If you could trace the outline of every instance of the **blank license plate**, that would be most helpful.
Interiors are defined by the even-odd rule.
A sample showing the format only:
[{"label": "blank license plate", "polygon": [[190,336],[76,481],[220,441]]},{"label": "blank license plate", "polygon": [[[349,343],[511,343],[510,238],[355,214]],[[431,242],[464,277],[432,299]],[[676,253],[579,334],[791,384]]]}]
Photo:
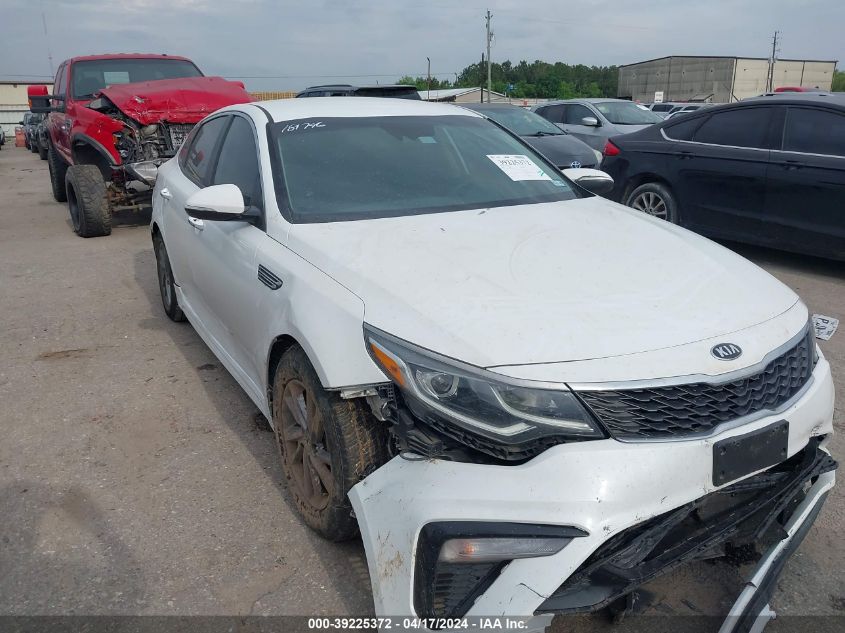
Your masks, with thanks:
[{"label": "blank license plate", "polygon": [[762,429],[743,435],[719,441],[713,446],[713,484],[720,486],[754,472],[776,464],[787,458],[789,427],[788,421],[782,420]]}]

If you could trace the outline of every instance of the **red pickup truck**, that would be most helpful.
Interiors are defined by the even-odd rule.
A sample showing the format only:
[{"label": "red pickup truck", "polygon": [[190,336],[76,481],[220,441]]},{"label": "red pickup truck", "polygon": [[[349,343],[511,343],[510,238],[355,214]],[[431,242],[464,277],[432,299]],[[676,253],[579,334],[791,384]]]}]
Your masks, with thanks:
[{"label": "red pickup truck", "polygon": [[112,211],[148,209],[158,166],[173,156],[194,125],[210,113],[224,106],[252,101],[243,84],[218,77],[205,77],[193,62],[184,57],[146,54],[112,54],[71,58],[58,67],[52,95],[48,94],[46,86],[29,87],[30,108],[34,112],[47,112],[48,162],[52,191],[57,202],[67,201],[74,230],[79,236],[90,237],[110,234]]}]

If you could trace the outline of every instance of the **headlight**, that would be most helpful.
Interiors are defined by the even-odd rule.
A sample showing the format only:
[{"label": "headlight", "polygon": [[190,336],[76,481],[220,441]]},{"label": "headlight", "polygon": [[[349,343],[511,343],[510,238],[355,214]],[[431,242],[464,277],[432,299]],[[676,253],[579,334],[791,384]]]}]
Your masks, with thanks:
[{"label": "headlight", "polygon": [[500,442],[517,444],[544,436],[564,436],[582,439],[605,437],[589,414],[570,390],[564,384],[558,389],[533,388],[522,383],[510,383],[488,371],[444,357],[410,344],[371,327],[365,327],[366,346],[373,359],[401,390],[412,409],[418,404],[441,419]]}]

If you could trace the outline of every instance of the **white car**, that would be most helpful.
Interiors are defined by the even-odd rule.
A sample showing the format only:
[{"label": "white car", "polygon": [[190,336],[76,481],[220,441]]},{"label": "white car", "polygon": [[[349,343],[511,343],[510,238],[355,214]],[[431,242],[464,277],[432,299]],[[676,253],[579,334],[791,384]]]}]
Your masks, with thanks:
[{"label": "white car", "polygon": [[762,554],[754,579],[734,607],[735,623],[765,610],[783,559],[798,546],[833,484],[835,464],[824,448],[831,435],[834,396],[829,364],[816,347],[805,306],[791,290],[745,259],[693,233],[598,197],[574,182],[602,188],[608,179],[592,169],[561,172],[519,139],[475,112],[448,105],[390,99],[316,98],[237,105],[218,111],[197,125],[178,154],[158,170],[151,226],[164,309],[172,320],[187,319],[274,426],[289,489],[306,522],[329,540],[363,535],[377,615],[453,618],[498,615],[533,617],[529,626],[543,628],[554,614],[596,610],[629,596],[636,587],[683,562],[740,550]]}]

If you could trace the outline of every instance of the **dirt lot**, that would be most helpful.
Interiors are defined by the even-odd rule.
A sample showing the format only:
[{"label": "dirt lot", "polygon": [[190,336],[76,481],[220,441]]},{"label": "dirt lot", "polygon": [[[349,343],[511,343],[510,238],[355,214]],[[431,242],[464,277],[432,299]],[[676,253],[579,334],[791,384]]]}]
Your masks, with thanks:
[{"label": "dirt lot", "polygon": [[[168,321],[160,309],[152,249],[146,225],[117,227],[111,237],[85,240],[73,235],[65,206],[52,201],[45,162],[32,153],[7,145],[0,155],[0,425],[0,614],[286,614],[367,615],[373,609],[363,549],[357,542],[334,546],[315,537],[298,519],[284,489],[273,437],[258,411],[189,326]],[[845,486],[840,484],[831,494],[817,524],[784,572],[774,606],[782,614],[836,615],[845,612]],[[744,247],[734,247],[795,289],[814,312],[845,319],[845,265]],[[725,566],[698,564],[649,587],[652,613],[717,613],[730,604],[737,573]],[[831,444],[835,458],[845,455],[842,413],[845,408],[845,326],[821,347],[833,366],[837,389],[837,435]],[[604,618],[580,619],[577,629],[608,629]]]}]

